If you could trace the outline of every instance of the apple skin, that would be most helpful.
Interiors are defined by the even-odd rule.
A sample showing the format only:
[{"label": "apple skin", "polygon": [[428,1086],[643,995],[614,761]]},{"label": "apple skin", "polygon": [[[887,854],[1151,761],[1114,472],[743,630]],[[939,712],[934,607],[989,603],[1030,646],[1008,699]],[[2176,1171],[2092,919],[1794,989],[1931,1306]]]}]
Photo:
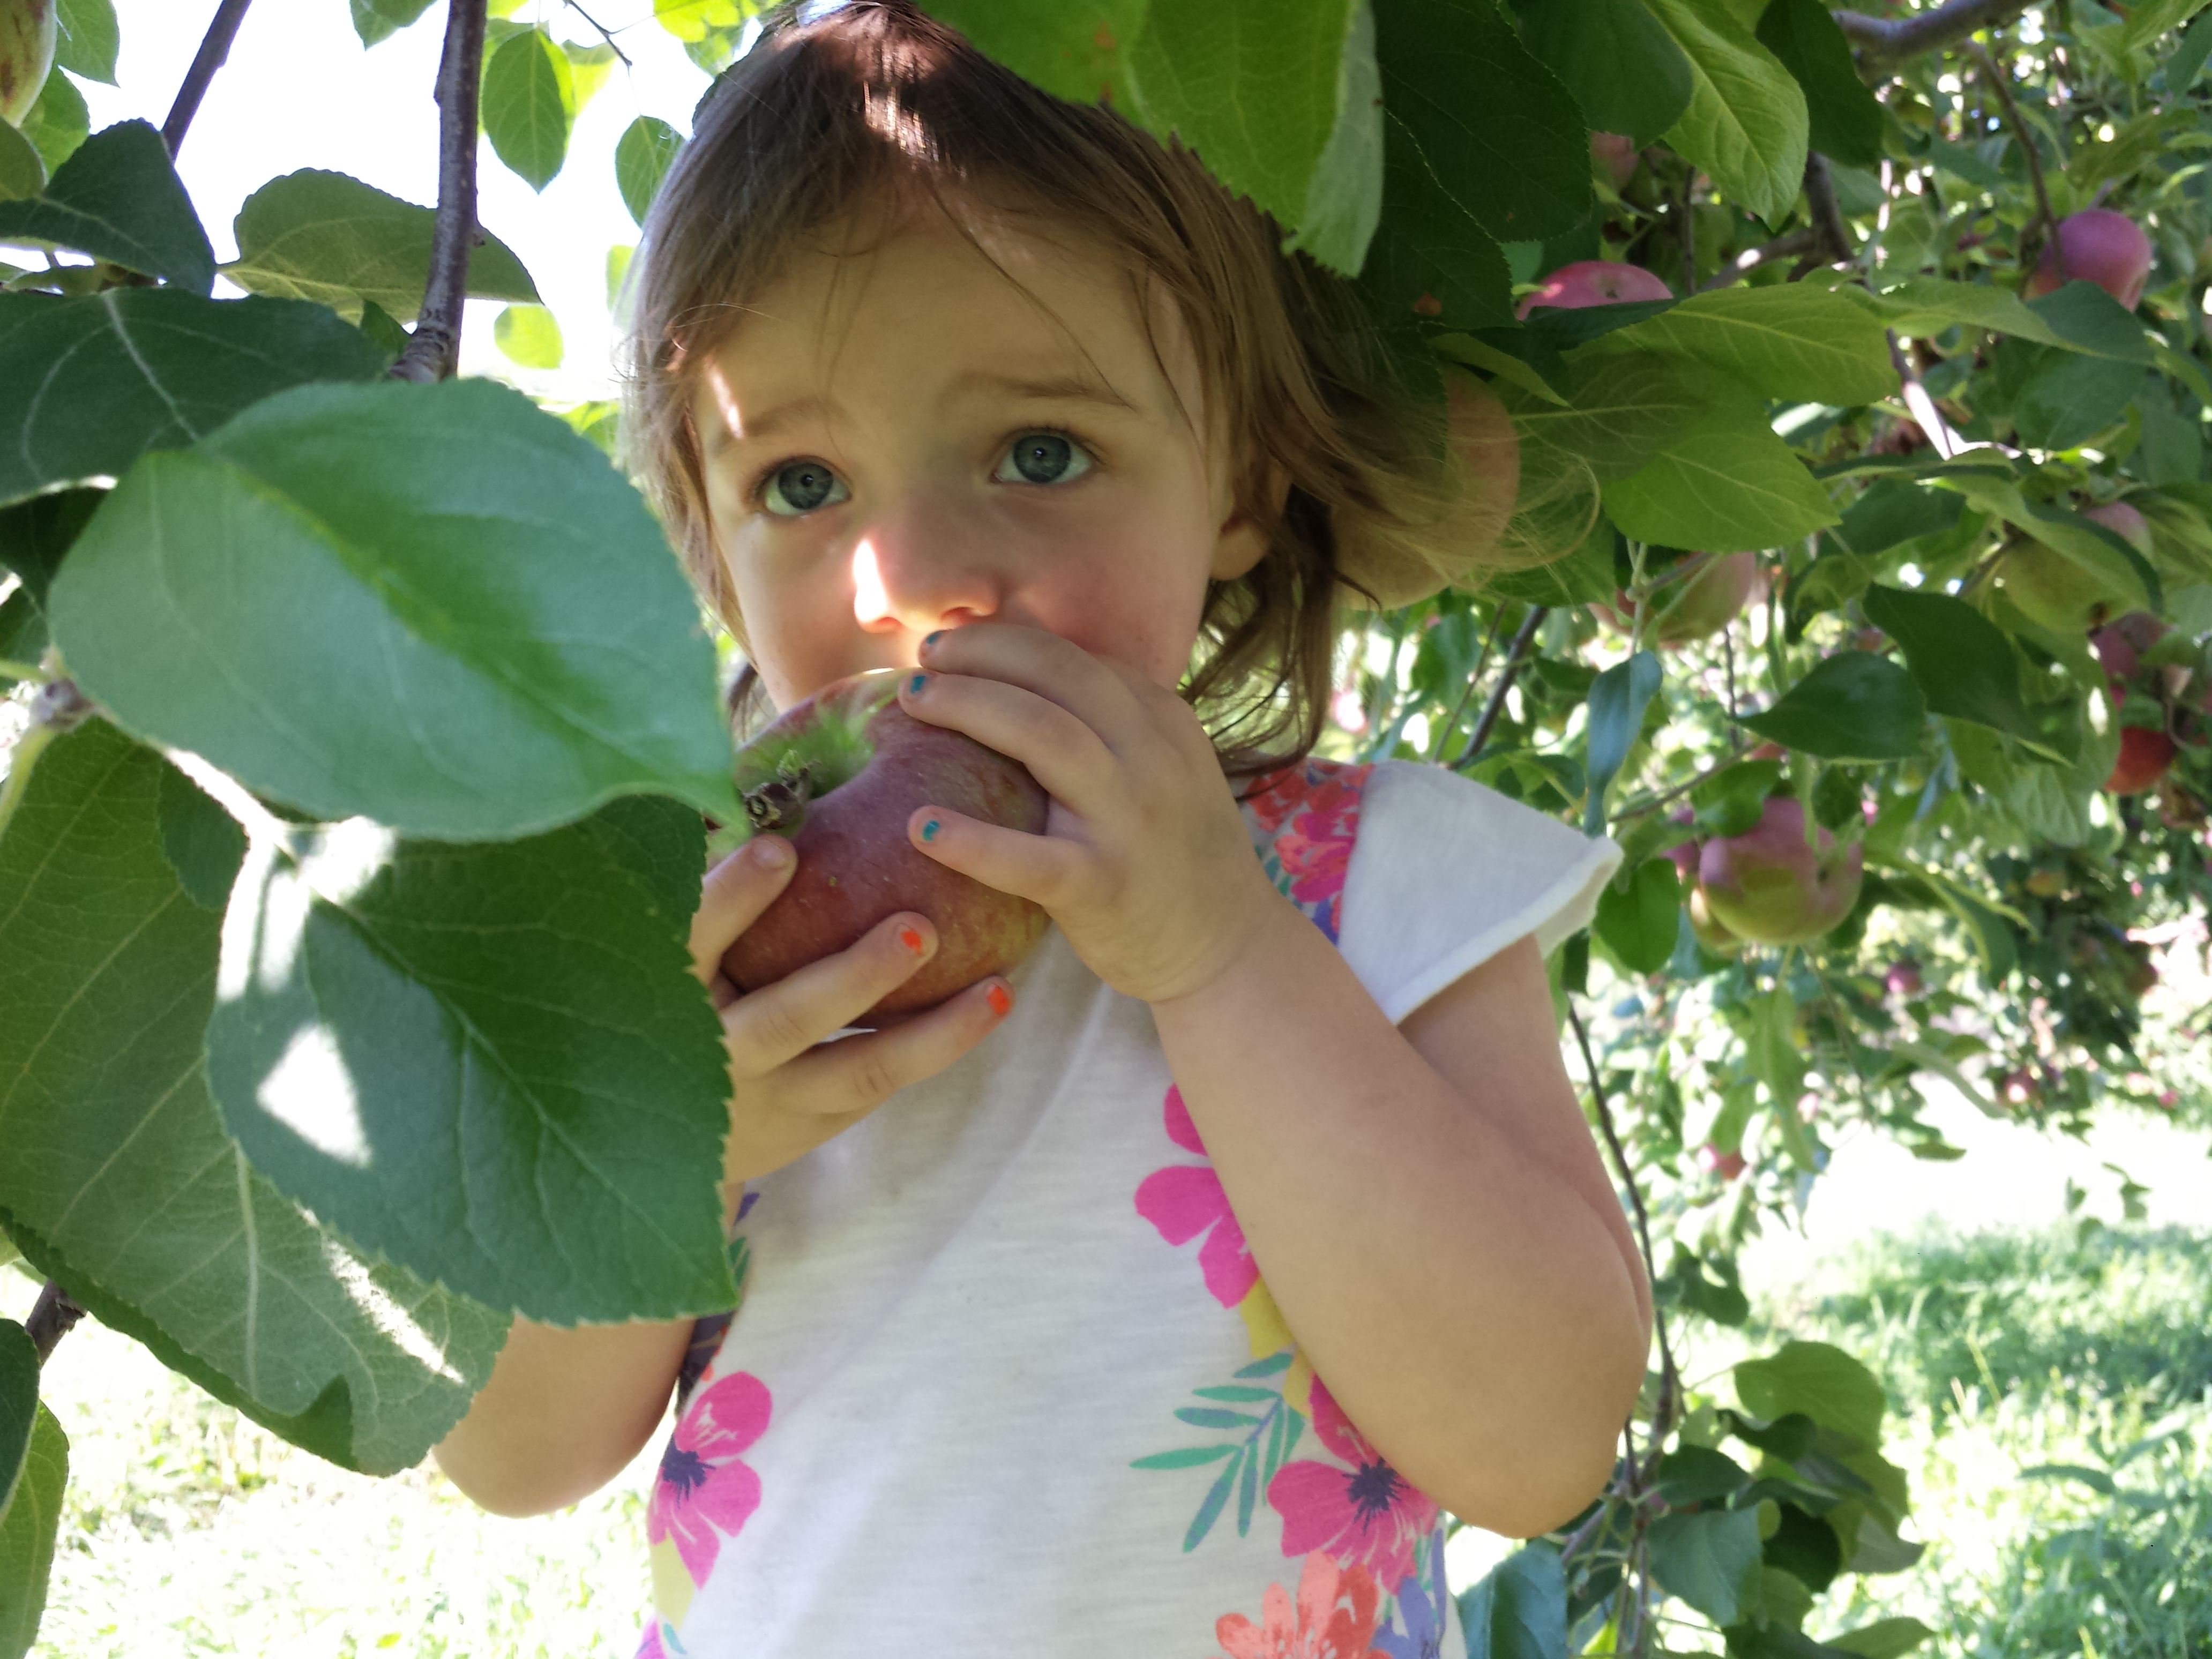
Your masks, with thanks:
[{"label": "apple skin", "polygon": [[[1712,636],[1733,621],[1763,586],[1765,574],[1756,551],[1741,551],[1723,555],[1693,555],[1702,563],[1693,574],[1659,587],[1650,597],[1650,614],[1647,621],[1647,638],[1662,649],[1669,649]],[[1617,590],[1613,607],[1596,606],[1623,633],[1632,629],[1632,609],[1626,593]]]},{"label": "apple skin", "polygon": [[2119,752],[2105,787],[2113,794],[2133,794],[2148,789],[2165,775],[2178,751],[2174,740],[2164,731],[2130,726],[2121,730]]},{"label": "apple skin", "polygon": [[1922,972],[1918,963],[1909,959],[1902,959],[1890,964],[1886,975],[1886,987],[1890,993],[1907,1000],[1919,996],[1924,988]]},{"label": "apple skin", "polygon": [[1618,193],[1633,178],[1641,162],[1640,152],[1631,137],[1616,133],[1593,131],[1590,136],[1590,149],[1594,163]]},{"label": "apple skin", "polygon": [[1770,797],[1764,804],[1760,823],[1741,836],[1709,840],[1701,856],[1699,891],[1714,919],[1740,939],[1771,945],[1805,944],[1830,932],[1843,921],[1856,902],[1863,880],[1863,848],[1856,842],[1838,852],[1832,832],[1820,828],[1817,850],[1806,841],[1802,804],[1793,797]]},{"label": "apple skin", "polygon": [[1524,297],[1516,310],[1516,316],[1524,320],[1534,309],[1545,307],[1577,308],[1620,302],[1671,299],[1674,296],[1663,280],[1641,267],[1616,261],[1583,260],[1564,265],[1547,276],[1535,291]]},{"label": "apple skin", "polygon": [[2058,224],[2057,235],[2045,247],[2037,268],[2023,287],[2026,296],[2033,299],[2057,290],[2070,279],[2095,282],[2130,312],[2140,303],[2153,260],[2153,248],[2143,230],[2126,216],[2111,209],[2092,208],[2072,214]]},{"label": "apple skin", "polygon": [[1049,921],[1041,906],[991,888],[925,856],[908,842],[908,823],[915,809],[931,805],[1025,833],[1043,832],[1048,798],[1023,766],[963,734],[915,720],[895,700],[900,671],[879,671],[838,681],[786,712],[739,750],[738,788],[752,800],[777,792],[781,757],[791,755],[826,774],[829,785],[763,832],[786,835],[798,854],[797,867],[782,892],[724,954],[723,970],[741,990],[756,990],[852,945],[887,916],[905,909],[928,916],[939,935],[938,951],[921,969],[854,1024],[878,1025],[933,1006],[977,980],[1018,964],[1043,935]]},{"label": "apple skin", "polygon": [[2134,679],[2141,665],[2141,653],[2171,630],[2171,625],[2151,612],[2130,612],[2096,631],[2091,642],[2110,678],[2118,685],[2123,686]]},{"label": "apple skin", "polygon": [[58,11],[56,0],[0,0],[0,119],[18,127],[35,103],[52,68],[58,40]]},{"label": "apple skin", "polygon": [[1746,1167],[1746,1160],[1741,1150],[1722,1152],[1715,1143],[1708,1142],[1700,1151],[1699,1160],[1703,1167],[1723,1182],[1733,1182],[1741,1176]]}]

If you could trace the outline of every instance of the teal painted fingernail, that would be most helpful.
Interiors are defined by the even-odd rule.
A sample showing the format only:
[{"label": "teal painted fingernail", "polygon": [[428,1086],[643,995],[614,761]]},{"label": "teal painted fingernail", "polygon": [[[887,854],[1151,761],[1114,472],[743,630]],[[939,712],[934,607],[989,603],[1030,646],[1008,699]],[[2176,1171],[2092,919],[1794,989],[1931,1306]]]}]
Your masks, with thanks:
[{"label": "teal painted fingernail", "polygon": [[932,817],[924,822],[920,831],[921,840],[926,842],[934,841],[941,828],[940,821]]},{"label": "teal painted fingernail", "polygon": [[922,642],[925,647],[934,645],[944,637],[944,630],[935,630],[926,635]]},{"label": "teal painted fingernail", "polygon": [[928,677],[923,673],[916,673],[911,677],[908,686],[908,695],[919,695],[923,690]]}]

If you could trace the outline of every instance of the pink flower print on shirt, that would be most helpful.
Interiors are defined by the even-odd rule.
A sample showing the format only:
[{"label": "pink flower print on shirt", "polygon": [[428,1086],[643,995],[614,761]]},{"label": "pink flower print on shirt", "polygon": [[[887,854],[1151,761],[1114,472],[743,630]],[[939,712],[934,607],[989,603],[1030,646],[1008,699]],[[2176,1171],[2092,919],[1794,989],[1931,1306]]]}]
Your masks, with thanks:
[{"label": "pink flower print on shirt", "polygon": [[1373,767],[1310,760],[1269,776],[1243,803],[1251,817],[1263,866],[1278,887],[1335,943],[1340,933],[1342,894],[1354,842],[1363,791]]},{"label": "pink flower print on shirt", "polygon": [[769,1389],[757,1377],[740,1372],[723,1377],[698,1395],[677,1426],[659,1470],[648,1514],[648,1543],[656,1545],[672,1536],[684,1566],[694,1585],[702,1585],[713,1568],[724,1537],[735,1537],[758,1505],[762,1495],[759,1477],[738,1458],[768,1427],[771,1404]]},{"label": "pink flower print on shirt", "polygon": [[1417,1547],[1435,1527],[1439,1513],[1436,1504],[1383,1461],[1337,1406],[1322,1381],[1315,1379],[1311,1396],[1314,1430],[1325,1447],[1350,1468],[1343,1468],[1313,1459],[1285,1464],[1267,1485],[1267,1500],[1284,1516],[1283,1553],[1291,1557],[1322,1549],[1345,1563],[1367,1565],[1382,1587],[1393,1593],[1414,1570]]},{"label": "pink flower print on shirt", "polygon": [[1376,1585],[1366,1569],[1355,1564],[1345,1571],[1326,1553],[1310,1553],[1303,1566],[1295,1607],[1282,1584],[1270,1584],[1263,1595],[1262,1622],[1257,1625],[1239,1613],[1224,1615],[1217,1622],[1215,1638],[1230,1659],[1389,1659],[1371,1648],[1380,1598]]},{"label": "pink flower print on shirt", "polygon": [[662,1641],[660,1621],[656,1618],[644,1631],[634,1659],[666,1659],[665,1650]]},{"label": "pink flower print on shirt", "polygon": [[[1206,1233],[1199,1257],[1207,1289],[1224,1308],[1237,1308],[1259,1281],[1259,1271],[1216,1171],[1209,1164],[1167,1166],[1144,1178],[1135,1194],[1135,1207],[1170,1244],[1180,1245]],[[1165,1131],[1176,1145],[1203,1158],[1206,1151],[1176,1086],[1170,1085],[1164,1100]]]}]

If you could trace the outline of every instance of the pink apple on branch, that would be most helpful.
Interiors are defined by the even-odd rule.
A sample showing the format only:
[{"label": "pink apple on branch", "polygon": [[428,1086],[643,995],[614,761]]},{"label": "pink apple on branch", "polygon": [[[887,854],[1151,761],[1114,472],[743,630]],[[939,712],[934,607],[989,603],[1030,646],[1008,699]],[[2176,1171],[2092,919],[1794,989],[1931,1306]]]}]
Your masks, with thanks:
[{"label": "pink apple on branch", "polygon": [[1863,847],[1856,842],[1839,849],[1831,831],[1819,828],[1816,842],[1808,842],[1802,804],[1794,797],[1770,797],[1763,805],[1760,822],[1744,835],[1709,840],[1701,856],[1699,890],[1713,918],[1740,939],[1770,945],[1805,944],[1832,931],[1845,919],[1858,899],[1863,880]]},{"label": "pink apple on branch", "polygon": [[1617,192],[1624,188],[1634,176],[1641,162],[1641,154],[1631,137],[1616,133],[1593,131],[1590,136],[1590,149],[1594,163]]},{"label": "pink apple on branch", "polygon": [[1664,281],[1646,269],[1620,262],[1586,259],[1565,265],[1550,274],[1517,307],[1516,315],[1525,319],[1534,309],[1547,307],[1574,309],[1615,303],[1670,299],[1674,297]]},{"label": "pink apple on branch", "polygon": [[867,1024],[927,1009],[978,980],[1018,964],[1043,935],[1048,919],[1037,904],[985,885],[921,854],[908,842],[907,826],[915,809],[932,805],[1024,832],[1041,833],[1046,826],[1048,799],[1024,767],[964,735],[915,720],[895,702],[898,671],[879,671],[837,681],[783,714],[739,750],[735,775],[753,834],[784,835],[799,855],[787,888],[726,951],[721,965],[734,985],[755,990],[853,944],[888,915],[907,909],[928,916],[939,936],[936,955],[856,1024]]},{"label": "pink apple on branch", "polygon": [[2152,246],[2142,228],[2125,215],[2107,208],[2089,208],[2062,220],[2022,292],[2030,299],[2053,292],[2071,280],[2087,280],[2101,287],[2131,312],[2142,300],[2153,258]]},{"label": "pink apple on branch", "polygon": [[18,127],[36,102],[51,70],[58,44],[58,0],[0,0],[0,119]]}]

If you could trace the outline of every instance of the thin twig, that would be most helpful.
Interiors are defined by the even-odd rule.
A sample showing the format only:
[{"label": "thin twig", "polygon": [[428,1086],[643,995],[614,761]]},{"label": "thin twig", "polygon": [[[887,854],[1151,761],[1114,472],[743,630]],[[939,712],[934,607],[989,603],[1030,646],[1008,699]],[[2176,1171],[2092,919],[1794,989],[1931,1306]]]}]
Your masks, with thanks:
[{"label": "thin twig", "polygon": [[565,0],[568,9],[574,10],[588,25],[598,33],[627,69],[635,69],[634,62],[623,50],[611,31],[599,22],[574,0]]},{"label": "thin twig", "polygon": [[162,127],[161,135],[171,158],[175,157],[207,89],[218,69],[223,64],[251,0],[222,0]]},{"label": "thin twig", "polygon": [[1944,47],[1984,27],[1999,26],[2030,6],[2035,0],[1950,0],[1945,4],[1894,20],[1880,19],[1845,9],[1831,14],[1847,38],[1856,44],[1862,72],[1885,70],[1906,58]]},{"label": "thin twig", "polygon": [[1440,727],[1431,758],[1431,762],[1440,761],[1444,749],[1464,714],[1488,662],[1504,620],[1505,607],[1501,605],[1493,617],[1459,699],[1447,720]]},{"label": "thin twig", "polygon": [[2038,217],[2023,235],[2017,255],[2023,271],[2029,268],[2033,246],[2048,235],[2059,276],[2063,281],[2066,276],[2064,251],[2057,234],[2057,224],[2048,194],[2039,151],[2010,88],[2010,77],[2000,69],[1989,52],[1978,42],[1969,42],[1969,48],[2001,106],[2008,123],[2021,149],[2038,208]]},{"label": "thin twig", "polygon": [[45,1283],[24,1325],[32,1340],[40,1362],[43,1365],[62,1338],[84,1316],[86,1310],[64,1291],[58,1283],[50,1279]]},{"label": "thin twig", "polygon": [[486,27],[486,0],[451,0],[436,90],[441,115],[440,185],[428,274],[424,297],[410,343],[391,372],[394,378],[428,383],[450,377],[457,367],[471,248],[478,233],[476,214],[479,87]]},{"label": "thin twig", "polygon": [[1504,700],[1523,665],[1529,659],[1534,635],[1548,611],[1547,606],[1532,605],[1514,640],[1506,660],[1468,743],[1452,766],[1453,770],[1463,770],[1479,756],[1502,710]]}]

